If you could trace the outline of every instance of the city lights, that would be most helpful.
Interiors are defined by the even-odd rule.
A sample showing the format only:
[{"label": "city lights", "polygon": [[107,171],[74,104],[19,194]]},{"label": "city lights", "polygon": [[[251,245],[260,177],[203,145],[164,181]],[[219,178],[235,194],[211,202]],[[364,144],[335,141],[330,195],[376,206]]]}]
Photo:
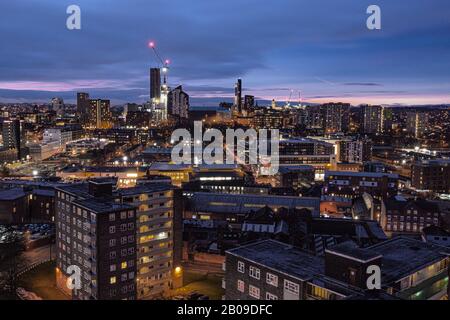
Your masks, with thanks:
[{"label": "city lights", "polygon": [[[132,318],[130,301],[145,300],[143,317],[180,315],[197,319],[234,316],[246,318],[280,317],[280,310],[289,311],[288,316],[305,317],[311,301],[334,300],[332,308],[315,308],[310,316],[320,318],[322,309],[336,311],[347,301],[413,301],[401,313],[419,306],[414,300],[448,300],[450,241],[450,78],[448,24],[449,1],[439,1],[439,8],[430,1],[410,0],[407,6],[396,1],[369,5],[351,1],[279,1],[275,3],[236,0],[202,2],[174,0],[169,3],[110,1],[102,7],[89,0],[67,7],[52,1],[23,1],[19,4],[4,0],[1,9],[0,94],[0,301],[37,300],[29,309],[37,316],[39,300],[67,300],[81,310],[88,301],[115,300],[104,311],[120,308],[123,316]],[[438,314],[439,303],[427,306],[430,315]],[[20,316],[21,307],[12,310],[13,316]],[[47,314],[66,315],[49,308]],[[173,300],[163,304],[154,300]]]}]

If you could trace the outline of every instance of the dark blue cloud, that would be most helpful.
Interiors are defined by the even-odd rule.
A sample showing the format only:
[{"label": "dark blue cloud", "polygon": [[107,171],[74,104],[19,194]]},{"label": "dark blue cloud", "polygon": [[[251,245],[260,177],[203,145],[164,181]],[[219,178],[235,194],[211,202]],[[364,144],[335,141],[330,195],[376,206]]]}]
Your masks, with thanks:
[{"label": "dark blue cloud", "polygon": [[[200,0],[59,0],[16,0],[0,2],[0,90],[0,100],[19,99],[44,101],[57,94],[74,101],[74,92],[83,88],[119,102],[145,100],[148,93],[148,68],[156,64],[156,60],[146,45],[150,39],[155,40],[162,55],[172,60],[170,83],[185,85],[191,96],[204,97],[208,95],[230,97],[236,77],[243,77],[248,93],[267,98],[283,98],[292,90],[301,91],[306,98],[363,96],[357,88],[364,85],[367,97],[381,95],[380,85],[393,103],[397,97],[415,102],[423,98],[441,100],[447,98],[450,81],[450,2],[446,0],[425,1],[421,0],[400,1],[376,0],[382,11],[382,30],[370,31],[365,27],[366,9],[374,1],[322,0],[232,0],[222,1]],[[66,7],[71,4],[80,5],[82,12],[82,30],[70,31],[66,29]]]}]

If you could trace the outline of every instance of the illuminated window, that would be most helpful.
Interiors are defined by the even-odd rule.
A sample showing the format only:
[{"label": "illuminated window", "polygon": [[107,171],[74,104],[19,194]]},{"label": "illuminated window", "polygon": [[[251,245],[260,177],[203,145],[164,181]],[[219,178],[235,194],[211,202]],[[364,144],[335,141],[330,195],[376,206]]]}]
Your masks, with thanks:
[{"label": "illuminated window", "polygon": [[111,277],[110,280],[110,284],[115,284],[116,282],[116,277],[114,276],[115,277]]},{"label": "illuminated window", "polygon": [[266,292],[266,300],[278,300],[278,297],[275,295],[268,292]]},{"label": "illuminated window", "polygon": [[238,291],[243,292],[245,291],[245,285],[244,281],[240,280],[238,280],[237,283],[237,287]]},{"label": "illuminated window", "polygon": [[260,297],[260,289],[254,286],[250,285],[249,286],[249,295],[254,298],[257,299],[261,298]]},{"label": "illuminated window", "polygon": [[128,268],[127,267],[127,262],[122,262],[121,264],[121,268],[124,269]]},{"label": "illuminated window", "polygon": [[259,280],[260,278],[260,269],[256,268],[257,267],[250,266],[249,271],[249,275],[254,278]]},{"label": "illuminated window", "polygon": [[267,284],[273,285],[273,286],[277,287],[278,285],[278,276],[274,275],[270,273],[267,273],[266,276],[266,280]]},{"label": "illuminated window", "polygon": [[299,295],[299,285],[288,280],[285,280],[284,283],[284,287],[285,291],[295,294]]}]

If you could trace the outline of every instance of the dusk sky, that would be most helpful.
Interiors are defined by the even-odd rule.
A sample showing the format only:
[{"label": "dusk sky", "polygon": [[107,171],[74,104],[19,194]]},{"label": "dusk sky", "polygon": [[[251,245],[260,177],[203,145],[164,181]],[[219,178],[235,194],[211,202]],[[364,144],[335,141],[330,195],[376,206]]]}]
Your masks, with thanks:
[{"label": "dusk sky", "polygon": [[[261,99],[288,100],[290,90],[294,90],[293,96],[297,101],[300,89],[304,101],[315,102],[341,101],[354,103],[407,104],[450,103],[450,0],[269,0],[69,0],[1,0],[0,5],[0,102],[46,102],[57,95],[69,102],[74,102],[76,91],[87,91],[95,98],[111,99],[113,103],[148,101],[149,89],[148,69],[158,63],[147,44],[151,39],[155,41],[163,57],[171,60],[170,85],[182,84],[191,96],[193,105],[213,105],[222,99],[233,95],[235,78],[242,77],[245,94],[252,94]],[[382,29],[371,31],[366,28],[366,8],[373,3],[381,7]],[[69,31],[66,27],[66,8],[73,3],[81,7],[82,29]]]}]

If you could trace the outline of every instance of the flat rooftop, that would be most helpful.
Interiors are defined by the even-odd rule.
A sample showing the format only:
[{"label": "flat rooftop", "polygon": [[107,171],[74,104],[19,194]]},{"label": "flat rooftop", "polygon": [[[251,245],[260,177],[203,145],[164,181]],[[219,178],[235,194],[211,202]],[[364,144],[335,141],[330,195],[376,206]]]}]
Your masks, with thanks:
[{"label": "flat rooftop", "polygon": [[363,172],[343,171],[326,171],[325,173],[325,177],[332,176],[346,176],[363,177],[367,177],[380,178],[386,176],[390,178],[396,179],[400,178],[398,174],[381,173],[369,172]]},{"label": "flat rooftop", "polygon": [[55,196],[55,192],[54,190],[40,189],[35,189],[31,192],[35,195],[42,196],[53,197]]},{"label": "flat rooftop", "polygon": [[368,262],[375,259],[381,258],[381,255],[379,253],[366,249],[360,248],[352,241],[347,241],[340,244],[333,246],[324,250],[327,252],[338,255],[347,257],[353,260],[357,260],[363,262]]},{"label": "flat rooftop", "polygon": [[128,166],[126,167],[110,167],[105,166],[101,167],[68,167],[64,169],[63,170],[63,171],[68,173],[75,172],[90,172],[111,173],[131,173],[144,172],[148,169],[145,167]]},{"label": "flat rooftop", "polygon": [[69,185],[61,186],[55,189],[60,190],[78,197],[86,198],[93,197],[91,196],[93,195],[89,194],[89,190],[88,183],[84,182],[80,183],[70,184]]},{"label": "flat rooftop", "polygon": [[[112,196],[118,196],[116,195],[126,196],[130,196],[145,193],[149,193],[167,191],[175,188],[168,183],[164,184],[164,183],[159,184],[155,183],[151,183],[145,184],[140,184],[130,188],[125,188],[114,190],[114,185]],[[72,184],[60,187],[58,189],[82,198],[90,198],[94,197],[89,193],[89,182],[83,182],[81,183]],[[95,179],[94,181],[106,182],[103,179]]]},{"label": "flat rooftop", "polygon": [[150,147],[146,149],[143,152],[144,156],[146,154],[166,154],[170,155],[172,151],[172,149],[170,148],[162,148],[154,147]]},{"label": "flat rooftop", "polygon": [[288,209],[301,208],[311,208],[313,215],[318,216],[320,208],[320,198],[308,197],[297,197],[270,195],[235,194],[212,193],[205,192],[195,192],[191,200],[191,201],[196,211],[213,212],[218,212],[236,214],[246,214],[260,209],[265,206],[270,206],[283,207]]},{"label": "flat rooftop", "polygon": [[255,243],[246,245],[233,249],[227,251],[228,254],[243,258],[277,271],[288,274],[301,280],[308,280],[316,276],[324,275],[324,264],[323,259],[315,256],[289,245],[273,240],[265,240]]},{"label": "flat rooftop", "polygon": [[179,171],[190,170],[191,168],[191,166],[190,165],[180,164],[173,164],[161,162],[157,162],[159,163],[152,163],[148,169],[151,171],[153,170],[160,171]]},{"label": "flat rooftop", "polygon": [[424,160],[417,162],[417,164],[425,166],[425,165],[432,166],[446,166],[450,165],[450,159],[442,158],[440,159]]},{"label": "flat rooftop", "polygon": [[332,147],[334,145],[330,143],[320,140],[310,138],[300,137],[294,137],[286,139],[281,139],[280,142],[280,144],[290,143],[291,144],[309,143],[312,144],[320,144]]},{"label": "flat rooftop", "polygon": [[130,196],[145,193],[163,192],[174,189],[174,187],[170,184],[159,184],[154,183],[152,184],[148,183],[150,184],[141,184],[131,188],[126,188],[120,189],[115,193],[119,194],[123,196]]},{"label": "flat rooftop", "polygon": [[13,189],[9,189],[0,191],[0,201],[10,201],[25,197],[26,195],[26,193],[20,188],[15,188]]},{"label": "flat rooftop", "polygon": [[289,165],[287,166],[282,166],[279,168],[279,172],[283,173],[294,172],[311,171],[315,171],[315,169],[313,166],[307,165]]},{"label": "flat rooftop", "polygon": [[415,239],[404,237],[397,237],[390,240],[379,243],[368,248],[373,252],[383,255],[382,264],[382,278],[384,283],[388,283],[392,281],[400,279],[424,268],[429,265],[439,261],[443,259],[450,254],[450,248],[423,242]]},{"label": "flat rooftop", "polygon": [[128,210],[132,210],[136,208],[130,205],[117,203],[112,200],[99,199],[95,198],[88,198],[90,199],[76,200],[73,203],[76,205],[78,205],[97,213],[101,213],[115,211]]}]

